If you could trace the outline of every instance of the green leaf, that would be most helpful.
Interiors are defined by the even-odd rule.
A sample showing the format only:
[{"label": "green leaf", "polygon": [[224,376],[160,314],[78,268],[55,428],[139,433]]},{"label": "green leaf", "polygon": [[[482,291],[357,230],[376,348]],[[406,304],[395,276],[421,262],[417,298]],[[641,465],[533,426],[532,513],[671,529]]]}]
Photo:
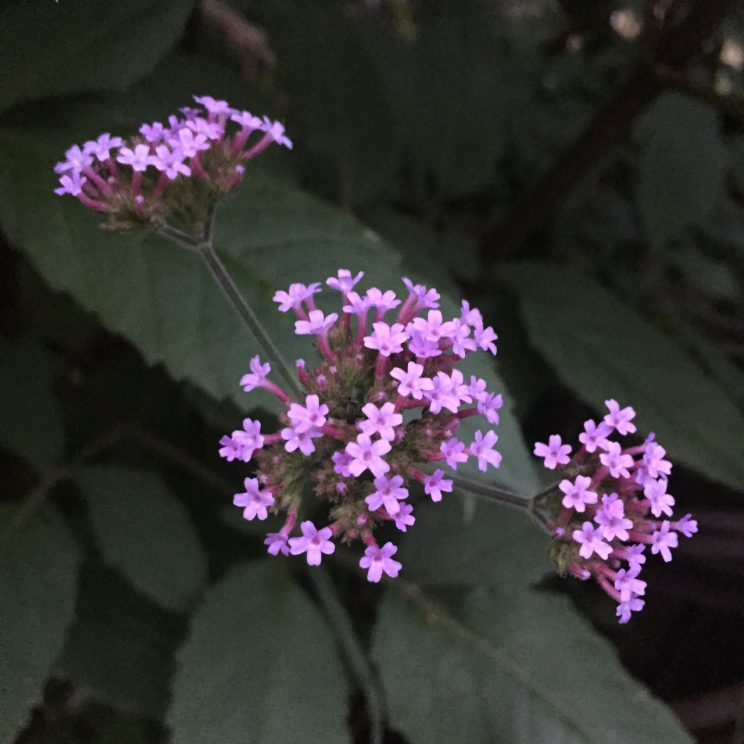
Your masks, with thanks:
[{"label": "green leaf", "polygon": [[[7,166],[0,174],[0,220],[13,243],[23,250],[52,287],[72,293],[83,306],[96,313],[107,327],[134,342],[150,363],[163,363],[174,378],[187,380],[219,399],[231,397],[244,409],[259,404],[270,404],[270,397],[244,396],[237,383],[257,347],[196,256],[157,237],[136,238],[99,231],[96,217],[73,200],[54,197],[51,167],[66,145],[64,132],[51,139],[47,132],[36,135],[0,131],[0,153]],[[373,232],[354,219],[291,187],[285,181],[255,172],[244,189],[222,206],[218,214],[217,247],[231,273],[288,359],[306,355],[310,348],[293,334],[292,319],[277,312],[271,298],[275,289],[296,281],[317,281],[345,267],[367,271],[365,282],[382,287],[400,288],[400,257]],[[476,361],[491,389],[504,392],[506,401],[499,433],[504,462],[497,476],[500,481],[522,491],[534,476],[517,424],[510,411],[508,393],[486,359]]]},{"label": "green leaf", "polygon": [[148,472],[119,467],[95,467],[77,473],[76,480],[87,501],[96,534],[106,562],[122,571],[135,587],[165,607],[176,610],[188,608],[205,584],[207,568],[206,557],[195,530],[183,505],[175,498],[161,478]]},{"label": "green leaf", "polygon": [[683,349],[638,314],[589,278],[572,271],[551,266],[524,263],[500,268],[499,273],[517,295],[532,345],[551,363],[565,384],[581,398],[602,411],[604,399],[613,398],[636,409],[640,431],[654,431],[672,456],[714,479],[735,486],[744,485],[744,460],[741,447],[744,418],[729,398],[688,356]]},{"label": "green leaf", "polygon": [[641,136],[647,139],[641,164],[637,201],[649,240],[654,247],[661,248],[685,226],[699,221],[711,211],[722,194],[728,154],[720,132],[716,112],[708,106],[680,94],[668,93],[661,97],[642,121]]},{"label": "green leaf", "polygon": [[446,0],[426,6],[414,52],[411,118],[407,131],[410,146],[426,173],[431,173],[443,197],[455,198],[478,192],[497,179],[496,163],[504,148],[506,117],[508,106],[510,75],[503,68],[503,61],[494,55],[496,17],[493,6],[480,0]]},{"label": "green leaf", "polygon": [[113,89],[121,90],[153,69],[157,62],[179,38],[194,4],[194,0],[162,0],[156,3],[145,0],[78,2],[41,3],[34,0],[12,0],[5,3],[0,11],[0,64],[4,77],[0,92],[0,111],[21,102],[82,91]]},{"label": "green leaf", "polygon": [[105,702],[120,710],[132,711],[155,720],[161,720],[170,701],[170,686],[176,667],[175,653],[186,637],[187,624],[184,617],[174,615],[135,590],[118,570],[88,561],[83,567],[76,605],[75,620],[70,627],[66,643],[56,667],[62,677],[90,690],[96,700]]},{"label": "green leaf", "polygon": [[443,502],[435,504],[422,504],[416,508],[416,526],[406,534],[401,547],[400,559],[404,566],[405,576],[421,586],[465,586],[494,585],[516,575],[526,584],[539,581],[544,574],[554,571],[547,561],[549,539],[537,526],[530,523],[526,515],[499,504],[477,501],[472,518],[464,518],[459,500],[460,495],[446,495]]},{"label": "green leaf", "polygon": [[41,698],[45,680],[64,643],[65,635],[73,616],[79,556],[77,548],[65,526],[53,511],[48,511],[14,535],[0,550],[0,595],[3,599],[0,621],[0,742],[12,742],[26,719],[31,707]]},{"label": "green leaf", "polygon": [[6,392],[0,400],[0,445],[26,459],[39,469],[47,469],[56,464],[62,454],[65,442],[64,422],[60,403],[54,392],[53,386],[56,369],[55,356],[32,339],[9,340],[0,338],[0,387]]},{"label": "green leaf", "polygon": [[691,741],[672,714],[624,671],[610,646],[577,617],[566,598],[537,592],[511,583],[494,590],[473,592],[455,613],[410,586],[405,597],[391,590],[383,601],[373,641],[373,654],[382,678],[393,726],[404,734],[410,744],[448,744],[461,741],[470,744],[488,744],[497,741],[537,744],[671,744]]},{"label": "green leaf", "polygon": [[208,594],[193,620],[191,636],[182,652],[173,690],[173,701],[167,722],[173,733],[173,744],[214,744],[219,741],[234,744],[294,744],[299,741],[345,744],[350,739],[345,724],[348,688],[332,637],[318,611],[290,579],[284,562],[267,562],[237,567]]},{"label": "green leaf", "polygon": [[[372,200],[392,179],[397,160],[398,146],[394,124],[377,69],[356,33],[353,23],[339,8],[321,3],[310,3],[294,0],[271,0],[263,3],[249,2],[251,13],[255,13],[268,32],[277,55],[277,76],[290,101],[290,126],[293,120],[299,123],[307,144],[299,151],[315,150],[322,154],[322,164],[333,163],[338,181],[338,198],[345,205],[356,204]],[[311,174],[317,169],[317,163],[309,165]]]}]

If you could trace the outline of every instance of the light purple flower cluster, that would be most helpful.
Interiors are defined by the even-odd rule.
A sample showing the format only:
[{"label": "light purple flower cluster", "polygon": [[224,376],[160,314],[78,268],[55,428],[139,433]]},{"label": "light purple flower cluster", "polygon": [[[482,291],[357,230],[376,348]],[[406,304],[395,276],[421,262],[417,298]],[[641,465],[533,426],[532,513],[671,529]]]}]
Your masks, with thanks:
[{"label": "light purple flower cluster", "polygon": [[292,149],[292,142],[286,137],[282,123],[233,108],[225,101],[206,96],[194,96],[201,108],[183,107],[180,116],[170,115],[166,123],[158,122],[142,125],[137,136],[126,139],[107,133],[67,150],[65,160],[55,165],[60,184],[55,194],[75,196],[83,205],[107,215],[109,228],[123,229],[160,224],[168,214],[188,227],[199,224],[208,205],[233,190],[243,181],[246,163],[274,143]]},{"label": "light purple flower cluster", "polygon": [[627,436],[636,432],[635,411],[630,407],[621,408],[615,400],[606,400],[608,413],[600,423],[588,419],[579,438],[582,446],[572,459],[570,445],[562,443],[560,435],[551,435],[547,443],[535,443],[534,454],[544,459],[544,466],[551,470],[559,469],[565,478],[559,482],[553,501],[554,512],[552,557],[561,573],[568,573],[583,580],[593,577],[606,593],[618,603],[617,613],[620,623],[627,623],[632,613],[643,609],[646,582],[639,577],[646,559],[645,550],[648,545],[653,555],[660,554],[666,563],[672,560],[672,550],[678,546],[678,532],[688,538],[697,532],[697,522],[688,514],[677,520],[673,519],[674,497],[667,491],[672,465],[665,457],[667,453],[651,433],[643,443],[625,447],[610,438],[614,435]]},{"label": "light purple flower cluster", "polygon": [[[335,549],[334,540],[362,540],[367,546],[360,563],[370,581],[378,582],[384,574],[395,578],[402,565],[392,557],[398,549],[391,541],[379,546],[373,531],[385,522],[404,532],[416,521],[409,500],[409,482],[420,481],[426,494],[436,503],[454,484],[436,464],[443,462],[454,470],[472,458],[481,471],[500,465],[501,456],[494,448],[498,438],[494,430],[476,431],[472,441],[461,441],[454,436],[463,418],[481,414],[492,425],[498,424],[502,397],[487,390],[485,381],[472,375],[468,381],[455,365],[469,353],[484,349],[496,354],[496,333],[484,323],[480,312],[463,301],[460,316],[446,320],[439,309],[439,293],[403,278],[409,295],[401,300],[395,292],[372,288],[363,293],[355,289],[363,274],[342,269],[325,283],[341,295],[341,313],[325,313],[316,307],[314,297],[322,285],[296,283],[273,296],[281,312],[294,311],[296,335],[313,335],[321,362],[312,369],[299,359],[296,366],[304,396],[296,400],[268,378],[271,366],[254,357],[240,384],[246,392],[262,387],[276,396],[285,408],[280,432],[263,435],[260,422],[245,418],[242,429],[220,439],[220,455],[229,460],[257,461],[257,477],[245,479],[245,492],[236,495],[234,503],[244,509],[245,519],[265,519],[269,511],[288,514],[280,531],[266,535],[269,554],[305,554],[309,565],[316,565]],[[301,535],[291,537],[302,505],[303,487],[329,505],[329,523],[320,529],[308,519],[300,522]],[[434,472],[423,472],[421,463],[433,464]]]}]

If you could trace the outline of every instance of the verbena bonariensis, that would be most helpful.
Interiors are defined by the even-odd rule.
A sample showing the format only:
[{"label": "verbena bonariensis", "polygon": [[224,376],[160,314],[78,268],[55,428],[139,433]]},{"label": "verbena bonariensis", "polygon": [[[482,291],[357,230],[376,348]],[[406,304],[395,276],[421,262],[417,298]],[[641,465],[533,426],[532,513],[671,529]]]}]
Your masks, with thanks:
[{"label": "verbena bonariensis", "polygon": [[550,435],[548,443],[535,443],[534,454],[544,459],[545,468],[558,469],[564,478],[547,501],[553,515],[551,556],[561,574],[567,573],[584,580],[592,577],[618,605],[616,613],[621,623],[628,622],[632,613],[643,609],[646,582],[639,577],[646,559],[645,550],[649,545],[652,554],[660,554],[665,562],[672,561],[671,549],[678,547],[678,532],[689,538],[697,532],[697,522],[688,514],[677,520],[673,519],[674,497],[667,492],[672,465],[665,457],[667,452],[650,433],[643,443],[623,447],[613,436],[627,436],[636,432],[635,411],[630,407],[621,408],[613,399],[604,401],[609,411],[602,421],[587,420],[579,437],[581,448],[570,458],[571,446],[563,443],[559,435]]},{"label": "verbena bonariensis", "polygon": [[[241,383],[247,393],[261,386],[276,396],[285,408],[280,432],[262,435],[260,422],[245,418],[242,429],[222,438],[220,454],[229,460],[257,461],[257,477],[244,479],[245,491],[235,495],[234,503],[243,508],[246,519],[265,519],[270,511],[287,513],[280,531],[269,533],[265,541],[271,554],[305,554],[308,564],[319,565],[323,554],[335,552],[334,539],[346,542],[360,540],[367,545],[360,563],[370,581],[379,582],[383,572],[395,578],[402,565],[392,558],[397,549],[391,541],[379,546],[374,529],[388,521],[403,532],[416,521],[408,499],[410,481],[418,481],[434,502],[454,486],[437,464],[444,461],[452,469],[474,457],[481,471],[500,465],[501,456],[494,448],[498,438],[494,430],[476,431],[472,441],[462,442],[455,435],[463,418],[482,414],[492,426],[498,423],[502,397],[487,390],[485,381],[472,375],[468,381],[455,365],[468,354],[481,349],[496,354],[496,333],[485,325],[480,312],[463,301],[461,315],[446,320],[438,308],[439,293],[403,278],[409,294],[403,302],[394,291],[371,288],[362,294],[354,289],[363,276],[343,269],[325,283],[340,294],[340,313],[324,314],[313,302],[321,284],[294,284],[274,296],[281,312],[294,311],[296,335],[313,335],[320,360],[314,367],[298,359],[296,370],[305,395],[298,401],[269,379],[270,365],[255,357]],[[300,523],[301,536],[292,536],[302,507],[302,493],[305,483],[328,507],[328,524],[319,529],[310,519]]]},{"label": "verbena bonariensis", "polygon": [[[401,568],[393,542],[377,543],[376,530],[385,524],[404,532],[415,522],[408,488],[416,481],[434,502],[458,486],[530,511],[552,533],[551,556],[560,574],[593,579],[616,601],[620,623],[643,607],[646,582],[639,578],[647,545],[668,562],[681,534],[691,537],[698,529],[690,515],[672,520],[673,497],[666,491],[671,465],[653,435],[624,447],[610,437],[635,434],[634,411],[607,400],[609,412],[601,422],[587,421],[575,457],[557,434],[534,448],[550,470],[558,469],[563,479],[533,497],[521,497],[490,486],[447,477],[440,463],[454,470],[472,458],[481,470],[500,466],[496,432],[485,427],[466,442],[456,436],[462,419],[479,414],[495,427],[499,420],[502,396],[487,390],[485,380],[465,376],[455,365],[468,354],[482,349],[496,354],[495,335],[478,310],[463,302],[459,316],[445,320],[439,310],[439,293],[403,278],[409,294],[403,301],[393,291],[371,288],[363,293],[355,289],[362,276],[343,269],[325,283],[340,294],[340,312],[324,313],[313,302],[321,284],[295,284],[275,295],[280,311],[296,314],[295,333],[313,336],[320,359],[313,367],[298,359],[294,375],[213,249],[214,204],[242,184],[247,163],[273,143],[292,149],[281,123],[230,107],[228,102],[201,95],[193,98],[202,108],[186,107],[166,121],[141,125],[138,135],[126,139],[107,133],[66,151],[66,159],[55,166],[60,182],[56,194],[74,196],[84,205],[107,216],[104,227],[121,230],[152,229],[201,255],[226,296],[249,327],[270,363],[255,355],[241,383],[246,392],[265,387],[283,406],[280,431],[262,435],[260,421],[245,418],[242,429],[222,438],[220,454],[228,460],[255,461],[257,474],[244,480],[244,490],[233,498],[248,520],[268,518],[269,513],[285,514],[284,526],[266,536],[269,554],[303,554],[312,566],[336,549],[334,541],[362,541],[366,547],[359,563],[370,581],[396,576]],[[283,379],[283,387],[269,379],[272,363]],[[320,528],[308,518],[325,508]]]}]

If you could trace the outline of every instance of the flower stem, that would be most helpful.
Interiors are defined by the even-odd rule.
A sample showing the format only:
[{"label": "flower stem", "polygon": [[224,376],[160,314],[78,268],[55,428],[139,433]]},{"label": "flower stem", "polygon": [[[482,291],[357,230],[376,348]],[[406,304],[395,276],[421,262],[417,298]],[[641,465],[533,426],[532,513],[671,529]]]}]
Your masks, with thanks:
[{"label": "flower stem", "polygon": [[311,580],[319,601],[336,631],[337,639],[343,650],[348,664],[365,696],[370,727],[369,744],[382,744],[384,733],[384,709],[382,695],[376,678],[365,653],[362,648],[347,612],[336,593],[332,583],[322,567],[307,572],[307,576]]},{"label": "flower stem", "polygon": [[537,497],[523,497],[508,490],[499,488],[490,484],[481,483],[459,476],[453,476],[454,486],[484,499],[524,511],[537,523],[542,530],[549,532],[549,520],[539,511]]},{"label": "flower stem", "polygon": [[298,398],[303,398],[301,388],[279,350],[263,327],[258,317],[237,286],[214,249],[213,240],[215,211],[213,205],[208,212],[202,236],[198,238],[165,224],[159,227],[159,234],[183,245],[199,254],[226,298],[236,311],[244,324],[251,332],[274,369],[280,374],[289,390]]}]

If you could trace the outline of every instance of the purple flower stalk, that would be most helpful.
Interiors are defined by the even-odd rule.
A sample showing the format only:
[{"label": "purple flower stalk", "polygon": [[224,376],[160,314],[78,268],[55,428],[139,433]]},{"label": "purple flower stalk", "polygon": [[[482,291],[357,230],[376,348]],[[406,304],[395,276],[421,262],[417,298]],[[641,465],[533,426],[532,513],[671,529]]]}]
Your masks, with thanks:
[{"label": "purple flower stalk", "polygon": [[[314,297],[322,285],[294,283],[274,296],[281,312],[294,312],[296,334],[313,336],[319,359],[316,367],[298,359],[296,365],[300,397],[270,380],[271,366],[255,356],[239,383],[247,393],[260,387],[273,394],[282,405],[281,428],[277,433],[262,433],[259,422],[246,418],[243,428],[221,438],[219,454],[229,461],[256,462],[255,477],[245,479],[245,491],[235,495],[234,503],[244,509],[244,518],[263,520],[270,514],[287,514],[282,528],[267,535],[265,543],[271,555],[304,555],[311,566],[335,550],[335,541],[364,543],[365,550],[359,564],[371,582],[398,575],[402,565],[392,558],[397,549],[391,541],[378,544],[374,531],[385,525],[404,532],[416,522],[409,487],[419,481],[426,495],[436,502],[453,490],[453,482],[441,468],[427,469],[427,464],[445,461],[453,469],[472,458],[481,471],[500,467],[501,455],[495,448],[498,438],[494,430],[483,428],[475,433],[473,441],[462,441],[455,436],[463,418],[481,414],[490,423],[497,424],[502,397],[487,390],[485,381],[473,376],[468,382],[455,365],[465,356],[482,348],[495,353],[495,332],[484,325],[481,313],[464,302],[459,318],[444,319],[438,308],[438,293],[404,279],[409,297],[400,300],[393,291],[371,288],[362,294],[357,285],[364,276],[342,269],[325,284],[340,294],[340,312],[325,313],[315,307]],[[292,535],[300,513],[319,510],[306,499],[310,495],[327,506],[327,522],[321,525],[306,519],[300,523],[301,536]]]},{"label": "purple flower stalk", "polygon": [[143,124],[136,135],[126,139],[105,133],[81,146],[73,145],[54,169],[59,176],[59,187],[54,190],[57,195],[72,195],[86,206],[106,215],[108,228],[129,229],[162,225],[167,217],[175,216],[188,228],[203,219],[205,208],[239,186],[244,178],[246,163],[273,143],[292,149],[292,145],[280,123],[234,109],[225,101],[216,100],[209,96],[194,96],[195,101],[204,108],[181,108],[182,116],[170,116],[166,123]]},{"label": "purple flower stalk", "polygon": [[676,521],[672,519],[675,500],[667,491],[667,479],[673,465],[665,458],[666,452],[651,433],[641,445],[624,446],[610,438],[614,435],[625,436],[636,433],[635,412],[631,407],[621,408],[614,399],[606,402],[609,413],[599,422],[587,420],[579,439],[582,446],[572,458],[570,445],[563,444],[559,435],[550,435],[548,444],[536,443],[534,453],[543,458],[546,469],[559,471],[565,478],[558,483],[558,492],[547,500],[552,509],[552,532],[554,540],[550,554],[561,574],[570,574],[582,580],[592,577],[617,604],[619,623],[627,623],[633,613],[644,609],[646,584],[639,576],[646,559],[645,550],[648,545],[652,555],[659,554],[666,563],[672,560],[672,550],[678,546],[678,533],[691,538],[697,531],[697,522],[688,515]]}]

